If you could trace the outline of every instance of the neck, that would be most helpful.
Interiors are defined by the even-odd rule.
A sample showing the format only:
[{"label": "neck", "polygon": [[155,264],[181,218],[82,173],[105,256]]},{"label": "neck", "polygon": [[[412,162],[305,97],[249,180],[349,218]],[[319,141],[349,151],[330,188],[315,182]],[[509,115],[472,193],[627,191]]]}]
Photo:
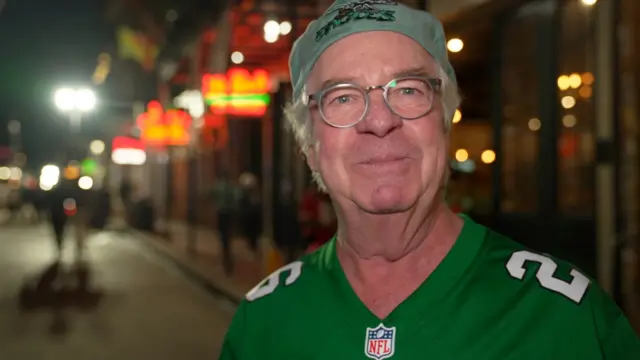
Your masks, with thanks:
[{"label": "neck", "polygon": [[370,221],[361,220],[355,224],[342,224],[338,231],[339,244],[338,255],[347,276],[352,280],[362,284],[379,283],[381,277],[391,281],[397,280],[406,283],[421,283],[433,271],[446,255],[455,242],[462,228],[463,220],[449,210],[445,204],[439,204],[420,216],[413,211],[405,213],[372,217]]}]

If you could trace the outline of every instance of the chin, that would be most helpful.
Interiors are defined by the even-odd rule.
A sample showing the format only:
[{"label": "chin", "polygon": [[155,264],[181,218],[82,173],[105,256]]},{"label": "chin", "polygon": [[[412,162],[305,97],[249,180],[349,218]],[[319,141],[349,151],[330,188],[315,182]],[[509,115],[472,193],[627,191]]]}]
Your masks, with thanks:
[{"label": "chin", "polygon": [[419,197],[419,187],[415,185],[411,186],[405,184],[397,183],[395,184],[380,184],[373,186],[362,187],[355,190],[353,198],[354,202],[363,210],[372,214],[389,214],[405,212],[414,207]]}]

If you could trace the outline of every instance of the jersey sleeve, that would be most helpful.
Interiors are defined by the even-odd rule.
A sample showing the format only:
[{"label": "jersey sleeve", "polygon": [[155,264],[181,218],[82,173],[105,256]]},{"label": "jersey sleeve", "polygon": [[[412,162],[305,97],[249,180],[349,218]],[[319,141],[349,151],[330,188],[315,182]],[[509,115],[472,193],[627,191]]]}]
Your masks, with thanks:
[{"label": "jersey sleeve", "polygon": [[608,360],[623,360],[640,359],[640,340],[623,312],[604,289],[594,284],[590,294],[590,299],[593,321],[598,333],[598,339],[603,359]]},{"label": "jersey sleeve", "polygon": [[625,316],[621,314],[613,324],[601,343],[604,360],[623,360],[640,359],[640,340],[634,330]]},{"label": "jersey sleeve", "polygon": [[243,301],[238,308],[226,333],[220,355],[219,360],[244,360],[242,350],[244,346],[246,327],[246,303]]}]

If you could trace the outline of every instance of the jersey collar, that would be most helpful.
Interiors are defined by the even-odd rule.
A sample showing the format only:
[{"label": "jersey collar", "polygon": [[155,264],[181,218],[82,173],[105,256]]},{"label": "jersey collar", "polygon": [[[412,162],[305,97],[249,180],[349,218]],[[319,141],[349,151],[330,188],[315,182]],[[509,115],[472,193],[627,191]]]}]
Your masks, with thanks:
[{"label": "jersey collar", "polygon": [[340,309],[332,309],[336,311],[344,311],[344,318],[346,322],[376,327],[381,321],[387,326],[399,322],[421,323],[423,318],[433,311],[437,312],[449,294],[457,287],[462,285],[459,280],[470,268],[477,256],[483,244],[488,229],[476,223],[464,214],[459,215],[464,221],[463,227],[456,241],[443,260],[423,283],[388,316],[381,320],[371,313],[355,293],[348,281],[338,258],[336,249],[337,243],[336,236],[332,239],[325,249],[323,261],[332,274],[332,279],[343,300]]}]

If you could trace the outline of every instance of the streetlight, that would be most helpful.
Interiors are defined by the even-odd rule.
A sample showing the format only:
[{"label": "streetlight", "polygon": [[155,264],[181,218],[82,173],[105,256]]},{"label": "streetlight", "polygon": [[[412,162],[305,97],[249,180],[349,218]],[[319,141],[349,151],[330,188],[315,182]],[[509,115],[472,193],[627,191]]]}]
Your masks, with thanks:
[{"label": "streetlight", "polygon": [[264,32],[264,38],[266,42],[271,43],[275,43],[278,39],[280,35],[288,35],[292,30],[292,24],[288,21],[284,21],[280,23],[274,20],[270,20],[265,23],[263,28]]},{"label": "streetlight", "polygon": [[100,155],[104,152],[105,148],[105,145],[103,141],[99,140],[95,140],[90,143],[90,152],[94,155]]},{"label": "streetlight", "polygon": [[288,21],[284,21],[279,24],[280,35],[287,35],[291,32],[292,28],[292,24]]},{"label": "streetlight", "polygon": [[454,53],[458,53],[459,52],[463,49],[464,45],[464,43],[461,39],[457,38],[453,38],[447,41],[447,48],[450,52]]},{"label": "streetlight", "polygon": [[93,180],[91,177],[87,176],[83,176],[79,178],[78,182],[78,186],[83,190],[88,190],[92,188],[93,184]]},{"label": "streetlight", "polygon": [[241,64],[244,60],[244,56],[241,52],[237,51],[236,51],[231,54],[231,61],[235,64]]},{"label": "streetlight", "polygon": [[54,98],[56,106],[62,111],[69,114],[72,130],[74,132],[78,132],[81,124],[82,113],[91,111],[95,108],[97,101],[95,94],[91,89],[83,88],[79,89],[67,88],[61,88],[55,92]]}]

